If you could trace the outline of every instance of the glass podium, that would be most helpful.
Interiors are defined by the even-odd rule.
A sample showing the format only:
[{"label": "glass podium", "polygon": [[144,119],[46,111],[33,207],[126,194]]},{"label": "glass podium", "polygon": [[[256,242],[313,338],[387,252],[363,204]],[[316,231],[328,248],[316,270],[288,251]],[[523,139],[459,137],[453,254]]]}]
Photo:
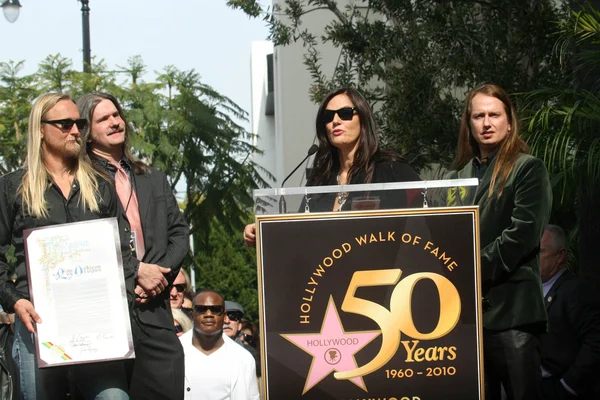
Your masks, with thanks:
[{"label": "glass podium", "polygon": [[[440,180],[349,185],[313,186],[301,187],[259,189],[253,191],[255,215],[274,215],[278,214],[320,212],[332,211],[335,198],[344,197],[342,211],[399,209],[404,208],[442,207],[448,206],[448,198],[457,195],[463,199],[473,198],[468,194],[474,194],[478,185],[478,178],[464,179]],[[324,203],[315,207],[310,205],[318,201],[332,199],[329,210]],[[471,205],[463,201],[460,205]]]},{"label": "glass podium", "polygon": [[259,291],[261,374],[263,384],[262,399],[304,399],[309,400],[378,398],[420,400],[444,400],[449,397],[465,400],[483,400],[482,302],[479,268],[479,226],[478,207],[470,204],[479,184],[477,179],[427,181],[267,189],[254,190]]}]

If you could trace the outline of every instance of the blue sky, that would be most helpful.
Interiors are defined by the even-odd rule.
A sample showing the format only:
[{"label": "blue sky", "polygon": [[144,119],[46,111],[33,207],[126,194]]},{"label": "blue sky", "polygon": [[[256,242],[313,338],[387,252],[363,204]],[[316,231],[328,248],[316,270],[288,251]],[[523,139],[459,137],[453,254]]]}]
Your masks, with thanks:
[{"label": "blue sky", "polygon": [[[171,64],[182,70],[194,69],[200,74],[202,81],[230,98],[250,113],[250,54],[252,41],[267,39],[268,31],[262,19],[249,19],[242,11],[230,9],[223,0],[90,0],[91,47],[92,55],[104,59],[110,69],[126,63],[128,58],[139,54],[146,64],[148,72],[145,78],[150,81],[154,76],[153,72]],[[74,68],[81,70],[82,50],[81,4],[75,0],[20,0],[23,7],[17,22],[10,24],[0,15],[0,61],[26,61],[24,74],[35,72],[39,62],[48,55],[58,53],[72,60]],[[271,2],[264,0],[263,5]],[[243,124],[249,129],[250,124]]]}]

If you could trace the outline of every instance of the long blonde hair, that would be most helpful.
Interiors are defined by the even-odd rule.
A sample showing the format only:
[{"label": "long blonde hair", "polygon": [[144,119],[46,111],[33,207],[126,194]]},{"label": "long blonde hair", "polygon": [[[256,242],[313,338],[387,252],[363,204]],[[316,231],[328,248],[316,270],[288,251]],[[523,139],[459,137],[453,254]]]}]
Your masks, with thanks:
[{"label": "long blonde hair", "polygon": [[472,99],[478,94],[482,94],[499,99],[504,105],[505,110],[510,128],[506,137],[501,144],[498,152],[496,156],[496,162],[493,171],[488,198],[497,192],[497,197],[501,196],[506,182],[513,169],[517,158],[520,153],[529,154],[528,146],[519,134],[519,122],[515,108],[510,99],[508,94],[499,86],[492,84],[485,84],[469,92],[465,102],[465,106],[462,116],[457,153],[452,168],[458,170],[462,168],[478,154],[479,150],[479,146],[472,134],[470,127],[470,118],[472,110]]},{"label": "long blonde hair", "polygon": [[[29,117],[27,155],[25,162],[25,173],[18,191],[22,198],[23,213],[28,213],[38,218],[48,218],[48,205],[44,195],[48,185],[49,173],[44,162],[42,148],[42,121],[54,106],[61,101],[73,101],[69,95],[57,93],[49,93],[41,96],[34,104]],[[73,171],[81,191],[80,201],[83,207],[95,212],[99,211],[98,201],[99,193],[96,174],[90,164],[84,161],[85,150],[83,144]]]}]

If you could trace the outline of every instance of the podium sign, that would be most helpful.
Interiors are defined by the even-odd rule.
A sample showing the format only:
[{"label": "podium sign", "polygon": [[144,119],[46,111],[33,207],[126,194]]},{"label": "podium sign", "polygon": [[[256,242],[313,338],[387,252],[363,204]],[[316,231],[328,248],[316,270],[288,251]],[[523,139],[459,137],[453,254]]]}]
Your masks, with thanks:
[{"label": "podium sign", "polygon": [[347,400],[366,399],[409,400],[484,399],[479,263],[478,209],[474,207],[460,207],[257,216],[257,243],[260,292],[262,376],[265,380],[265,399]]}]

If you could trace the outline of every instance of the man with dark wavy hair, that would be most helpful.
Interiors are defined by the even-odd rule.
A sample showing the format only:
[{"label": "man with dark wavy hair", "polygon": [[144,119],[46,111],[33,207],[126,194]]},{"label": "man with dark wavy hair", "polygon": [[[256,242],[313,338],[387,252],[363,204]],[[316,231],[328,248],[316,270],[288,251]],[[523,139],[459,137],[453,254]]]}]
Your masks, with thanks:
[{"label": "man with dark wavy hair", "polygon": [[170,289],[189,250],[189,229],[180,211],[172,190],[164,173],[148,166],[134,156],[129,147],[131,133],[122,109],[116,98],[107,93],[92,93],[82,97],[77,101],[82,117],[89,121],[88,127],[82,131],[82,138],[87,144],[87,152],[97,170],[113,180],[124,212],[131,226],[131,246],[140,262],[135,289],[136,298],[132,314],[132,328],[136,358],[131,369],[130,396],[134,399],[183,399],[184,373],[183,350],[175,332],[169,298]]}]

